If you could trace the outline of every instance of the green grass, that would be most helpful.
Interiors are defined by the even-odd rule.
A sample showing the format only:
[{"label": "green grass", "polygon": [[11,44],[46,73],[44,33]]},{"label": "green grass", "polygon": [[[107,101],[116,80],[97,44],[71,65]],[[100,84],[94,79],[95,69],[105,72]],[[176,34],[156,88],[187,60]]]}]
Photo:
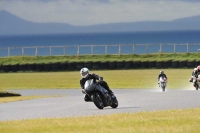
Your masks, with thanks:
[{"label": "green grass", "polygon": [[134,54],[122,55],[90,55],[72,56],[40,56],[36,57],[32,56],[26,56],[22,57],[22,56],[11,57],[7,58],[9,57],[0,58],[0,64],[15,64],[34,63],[40,63],[57,62],[62,62],[69,61],[67,62],[77,61],[75,62],[84,61],[111,61],[116,60],[114,61],[121,60],[142,60],[140,61],[147,60],[163,60],[161,61],[168,60],[199,60],[200,54],[194,53],[180,53],[176,54],[172,53],[166,53],[162,54],[150,54],[138,55]]},{"label": "green grass", "polygon": [[[67,72],[41,72],[43,73],[34,72],[20,73],[22,72],[14,73],[1,73],[0,76],[0,80],[1,84],[0,89],[6,91],[4,90],[19,89],[52,89],[50,88],[59,89],[69,89],[80,88],[80,84],[79,82],[81,77],[79,71],[71,71]],[[95,73],[101,76],[103,76],[105,81],[109,84],[110,88],[115,89],[124,88],[149,89],[153,89],[158,88],[157,81],[158,74],[161,69],[133,69],[131,70],[108,70],[90,71],[90,73]],[[191,77],[192,69],[162,69],[167,74],[168,80],[168,84],[167,88],[170,89],[182,88],[183,89],[192,88],[192,84],[187,80]]]},{"label": "green grass", "polygon": [[0,122],[0,131],[3,133],[200,133],[200,107],[195,109],[173,110],[160,111],[148,112],[143,112],[131,114],[132,113],[96,116],[83,117],[63,118],[44,118],[28,120],[24,120],[10,121]]}]

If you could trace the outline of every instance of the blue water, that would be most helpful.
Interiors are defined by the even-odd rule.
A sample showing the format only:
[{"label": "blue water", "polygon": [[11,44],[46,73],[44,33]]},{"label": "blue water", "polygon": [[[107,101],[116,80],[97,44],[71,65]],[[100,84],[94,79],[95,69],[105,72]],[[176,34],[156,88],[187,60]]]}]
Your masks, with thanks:
[{"label": "blue water", "polygon": [[[120,49],[120,53],[129,54],[135,53],[133,54],[154,53],[159,51],[161,42],[163,44],[162,49],[163,52],[174,52],[174,44],[181,44],[176,47],[176,52],[187,52],[187,48],[186,44],[189,44],[188,52],[196,52],[200,47],[200,31],[164,31],[162,32],[145,32],[123,33],[111,33],[75,34],[67,34],[45,35],[36,35],[0,36],[0,56],[4,56],[8,55],[7,47],[20,47],[25,46],[23,47],[36,46],[73,46],[75,47],[66,48],[62,47],[58,48],[52,48],[52,55],[75,54],[79,53],[82,54],[118,54]],[[48,47],[46,48],[38,48],[37,53],[39,55],[50,55],[50,48]],[[15,48],[10,50],[10,55],[22,55],[22,48]],[[36,49],[34,48],[24,49],[24,55],[35,55]],[[102,47],[93,47],[93,50],[91,50],[91,46],[86,47],[82,47],[78,50],[78,45],[82,46],[85,45],[102,45]],[[148,49],[146,45],[136,46],[133,48],[132,44],[149,44]],[[129,46],[124,46],[119,48],[119,44],[131,45]],[[107,52],[104,45],[108,45]],[[116,46],[110,46],[112,45],[118,45]],[[4,49],[1,48],[6,48]]]}]

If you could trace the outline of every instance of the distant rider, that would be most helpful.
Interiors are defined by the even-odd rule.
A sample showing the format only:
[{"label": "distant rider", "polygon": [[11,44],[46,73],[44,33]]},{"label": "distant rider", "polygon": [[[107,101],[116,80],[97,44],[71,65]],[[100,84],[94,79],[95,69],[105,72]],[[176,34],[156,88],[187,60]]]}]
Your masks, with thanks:
[{"label": "distant rider", "polygon": [[167,80],[167,77],[165,73],[164,75],[164,71],[161,70],[159,75],[158,76],[158,83],[160,88],[160,81],[159,83],[160,77],[165,77]]},{"label": "distant rider", "polygon": [[[195,68],[194,69],[192,73],[192,76],[195,76],[193,77],[198,78],[198,76],[200,73],[200,65]],[[193,82],[193,78],[192,78],[188,81]]]},{"label": "distant rider", "polygon": [[[108,82],[103,81],[103,77],[101,77],[93,73],[94,74],[89,74],[89,69],[87,68],[82,68],[80,71],[81,77],[82,77],[80,81],[80,85],[82,89],[84,89],[84,85],[87,80],[92,79],[93,79],[94,83],[97,83],[97,81],[96,81],[97,79],[101,86],[102,86],[106,89],[111,96],[112,98],[116,98],[114,94],[110,88],[109,87],[107,83]],[[86,95],[85,94],[84,100],[86,101],[90,101],[90,98]]]}]

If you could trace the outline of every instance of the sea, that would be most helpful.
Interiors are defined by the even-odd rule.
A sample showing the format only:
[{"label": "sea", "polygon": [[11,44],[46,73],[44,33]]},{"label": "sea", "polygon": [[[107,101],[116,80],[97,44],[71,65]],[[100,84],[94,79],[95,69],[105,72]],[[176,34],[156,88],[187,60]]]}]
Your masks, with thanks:
[{"label": "sea", "polygon": [[176,53],[185,52],[198,52],[200,49],[200,30],[191,30],[189,31],[168,31],[146,32],[134,32],[112,33],[97,33],[63,34],[58,34],[36,35],[8,35],[0,36],[0,56],[40,56],[63,55],[69,55],[100,54],[146,54],[162,52]]}]

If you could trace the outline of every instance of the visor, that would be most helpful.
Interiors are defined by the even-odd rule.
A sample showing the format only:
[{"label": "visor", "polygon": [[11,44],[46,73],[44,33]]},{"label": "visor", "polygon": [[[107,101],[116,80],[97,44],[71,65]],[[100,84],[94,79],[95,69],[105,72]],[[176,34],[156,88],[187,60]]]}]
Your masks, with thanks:
[{"label": "visor", "polygon": [[88,74],[88,72],[82,72],[81,75],[84,76]]}]

